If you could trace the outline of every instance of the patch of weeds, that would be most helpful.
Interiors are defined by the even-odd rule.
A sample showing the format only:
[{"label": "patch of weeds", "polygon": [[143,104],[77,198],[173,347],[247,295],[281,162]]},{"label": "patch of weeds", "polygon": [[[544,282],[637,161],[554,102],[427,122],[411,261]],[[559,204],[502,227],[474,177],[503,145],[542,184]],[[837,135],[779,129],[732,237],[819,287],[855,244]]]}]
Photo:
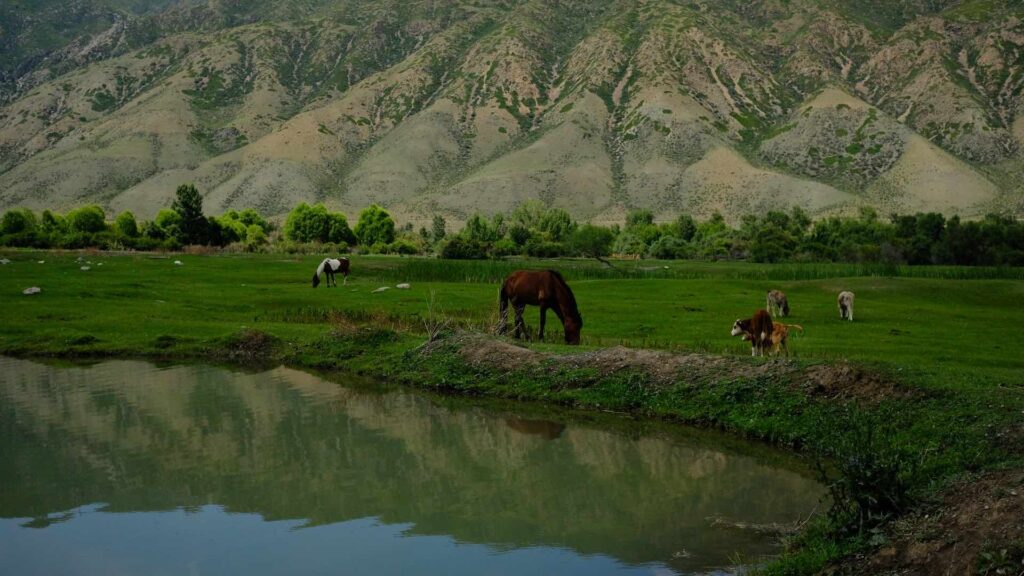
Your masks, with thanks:
[{"label": "patch of weeds", "polygon": [[279,342],[277,338],[260,330],[246,328],[229,336],[222,341],[220,348],[221,355],[233,362],[266,362],[272,357]]},{"label": "patch of weeds", "polygon": [[839,535],[877,537],[879,528],[888,520],[909,510],[916,503],[912,493],[919,476],[921,457],[898,443],[897,418],[882,411],[869,413],[846,407],[840,413],[826,416],[828,421],[819,422],[820,429],[832,431],[821,443],[817,466],[823,483],[827,485],[832,505],[827,514],[832,529]]},{"label": "patch of weeds", "polygon": [[978,554],[977,573],[981,576],[1018,576],[1024,573],[1024,539],[1008,547],[993,548],[987,547]]},{"label": "patch of weeds", "polygon": [[69,339],[66,343],[70,346],[85,346],[97,343],[100,340],[94,336],[90,335],[84,335],[78,337]]}]

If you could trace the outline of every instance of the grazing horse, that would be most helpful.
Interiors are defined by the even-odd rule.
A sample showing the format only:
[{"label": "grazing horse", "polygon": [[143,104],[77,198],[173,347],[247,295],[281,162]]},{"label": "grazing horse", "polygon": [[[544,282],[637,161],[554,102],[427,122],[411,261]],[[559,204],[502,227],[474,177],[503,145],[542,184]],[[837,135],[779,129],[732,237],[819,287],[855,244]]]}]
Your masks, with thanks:
[{"label": "grazing horse", "polygon": [[772,344],[771,339],[773,332],[773,322],[769,313],[764,310],[757,310],[751,319],[737,319],[734,323],[731,332],[731,336],[743,336],[743,340],[750,340],[752,348],[752,357],[759,354],[763,356]]},{"label": "grazing horse", "polygon": [[522,314],[527,305],[540,306],[540,322],[539,339],[543,341],[547,309],[552,309],[563,325],[566,344],[576,345],[580,344],[580,334],[583,324],[573,293],[561,275],[554,270],[528,270],[514,272],[505,279],[500,290],[499,324],[498,331],[501,335],[507,332],[507,311],[510,301],[515,311],[515,329],[514,334],[517,339],[525,334],[529,340]]},{"label": "grazing horse", "polygon": [[766,299],[766,308],[773,317],[784,317],[789,315],[790,310],[787,297],[782,291],[776,290],[771,290],[767,292]]},{"label": "grazing horse", "polygon": [[855,296],[853,292],[847,291],[841,291],[838,297],[838,305],[841,319],[846,320],[853,321],[853,305]]},{"label": "grazing horse", "polygon": [[321,275],[326,273],[327,277],[327,287],[332,285],[337,286],[335,275],[339,272],[343,275],[343,284],[347,284],[347,278],[349,274],[350,263],[348,258],[342,257],[338,259],[324,259],[319,265],[312,279],[312,287],[316,288],[320,283],[320,279]]}]

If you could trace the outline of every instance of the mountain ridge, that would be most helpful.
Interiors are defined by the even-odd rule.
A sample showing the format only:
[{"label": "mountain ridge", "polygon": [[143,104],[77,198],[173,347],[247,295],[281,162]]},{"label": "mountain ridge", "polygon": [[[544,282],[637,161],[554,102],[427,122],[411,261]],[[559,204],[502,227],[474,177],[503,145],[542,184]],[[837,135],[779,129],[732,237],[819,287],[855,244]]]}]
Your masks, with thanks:
[{"label": "mountain ridge", "polygon": [[514,1],[437,0],[413,5],[397,1],[317,0],[280,7],[260,0],[153,4],[91,0],[82,6],[108,6],[112,24],[98,33],[94,26],[39,55],[0,41],[6,61],[19,61],[0,72],[0,207],[62,208],[92,202],[149,216],[168,204],[178,183],[196,182],[212,211],[253,206],[270,215],[282,214],[300,201],[321,201],[350,213],[376,201],[407,221],[422,222],[439,213],[457,222],[475,212],[507,211],[523,200],[538,199],[588,220],[615,221],[629,208],[646,207],[666,219],[682,211],[705,217],[716,211],[735,221],[745,213],[798,205],[817,215],[851,211],[867,205],[886,211],[934,210],[972,218],[991,211],[1024,214],[1024,99],[1024,6],[1017,2],[761,0],[749,3],[656,0]]}]

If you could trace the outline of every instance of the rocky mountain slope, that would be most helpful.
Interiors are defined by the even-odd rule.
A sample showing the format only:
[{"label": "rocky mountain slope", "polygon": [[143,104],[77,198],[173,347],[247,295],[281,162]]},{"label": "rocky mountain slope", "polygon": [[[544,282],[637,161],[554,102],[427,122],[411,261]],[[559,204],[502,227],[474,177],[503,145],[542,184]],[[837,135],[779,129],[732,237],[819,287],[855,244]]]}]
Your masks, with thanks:
[{"label": "rocky mountain slope", "polygon": [[196,182],[211,212],[253,206],[271,215],[284,213],[299,201],[319,201],[352,212],[372,202],[384,204],[406,222],[507,210],[532,197],[590,220],[615,221],[629,208],[646,207],[667,218],[683,210],[699,217],[718,211],[735,220],[747,212],[798,205],[817,215],[872,206],[883,212],[933,210],[972,217],[992,210],[1024,214],[1024,3],[1017,0],[435,0],[308,0],[281,4],[264,0],[78,0],[9,3],[0,12],[0,207],[63,208],[91,201],[148,216],[167,205],[178,183]]}]

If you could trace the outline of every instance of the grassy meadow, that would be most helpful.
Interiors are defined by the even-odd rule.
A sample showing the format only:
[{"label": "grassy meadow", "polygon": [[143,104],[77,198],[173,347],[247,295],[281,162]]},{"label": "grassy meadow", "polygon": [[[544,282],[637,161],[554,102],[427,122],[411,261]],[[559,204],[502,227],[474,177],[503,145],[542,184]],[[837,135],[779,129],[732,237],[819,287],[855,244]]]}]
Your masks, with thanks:
[{"label": "grassy meadow", "polygon": [[[884,268],[837,264],[767,265],[736,263],[625,261],[609,267],[595,261],[448,261],[414,258],[356,256],[348,286],[312,289],[309,282],[319,257],[276,255],[122,255],[7,251],[11,263],[0,267],[0,294],[4,295],[0,351],[28,353],[187,353],[244,328],[259,329],[291,343],[317,339],[339,321],[385,325],[412,339],[422,338],[425,318],[444,319],[454,326],[487,331],[496,321],[498,285],[506,273],[521,267],[548,267],[562,270],[574,291],[584,318],[583,348],[619,345],[749,356],[749,346],[728,335],[733,319],[749,316],[764,303],[764,291],[777,287],[788,294],[793,312],[786,322],[803,325],[805,332],[792,338],[791,349],[796,358],[810,360],[850,360],[908,374],[922,384],[941,387],[1020,386],[1024,380],[1024,357],[1015,350],[1020,325],[1024,325],[1024,282],[1019,269],[925,268]],[[854,323],[839,320],[835,299],[840,290],[852,290],[857,294]],[[561,326],[550,313],[546,348],[560,348]],[[21,290],[33,285],[43,289],[39,296],[21,296]],[[536,330],[538,318],[536,309],[527,309],[527,322]],[[411,290],[394,290],[398,282],[411,282]],[[392,289],[374,294],[383,285]]]},{"label": "grassy meadow", "polygon": [[[611,266],[584,260],[452,261],[416,258],[354,256],[348,285],[313,289],[309,282],[320,257],[273,254],[249,255],[132,254],[0,251],[11,262],[0,266],[0,353],[57,357],[122,356],[219,361],[257,367],[268,361],[315,369],[352,371],[445,393],[522,400],[672,420],[721,429],[803,451],[828,464],[832,498],[827,519],[808,525],[788,552],[766,567],[767,574],[811,574],[851,553],[878,545],[877,527],[934,499],[966,476],[1024,469],[1024,358],[1016,344],[1024,317],[1024,275],[1020,269],[879,267],[836,264],[773,265],[668,261],[620,261]],[[424,355],[428,330],[440,327],[448,334],[491,332],[495,324],[499,282],[510,271],[526,267],[561,269],[574,291],[584,319],[582,353],[618,345],[702,353],[725,370],[689,365],[667,383],[642,370],[602,370],[580,356],[550,356],[577,351],[561,344],[560,323],[550,314],[548,342],[528,345],[548,356],[538,365],[502,360],[486,366],[467,361],[466,346],[495,345],[489,356],[511,354],[498,340],[438,339]],[[763,306],[766,289],[785,290],[793,311],[787,322],[803,325],[804,335],[792,337],[793,362],[749,358],[749,345],[728,335],[733,321]],[[804,387],[809,372],[841,361],[896,385],[866,395],[820,394]],[[855,322],[840,321],[835,298],[842,289],[856,292]],[[997,535],[979,543],[970,554],[1017,545]],[[527,309],[527,322],[536,329],[537,309]],[[932,538],[941,533],[928,528],[913,538]],[[31,285],[43,289],[37,296],[20,294]],[[411,290],[393,288],[408,281]]]}]

